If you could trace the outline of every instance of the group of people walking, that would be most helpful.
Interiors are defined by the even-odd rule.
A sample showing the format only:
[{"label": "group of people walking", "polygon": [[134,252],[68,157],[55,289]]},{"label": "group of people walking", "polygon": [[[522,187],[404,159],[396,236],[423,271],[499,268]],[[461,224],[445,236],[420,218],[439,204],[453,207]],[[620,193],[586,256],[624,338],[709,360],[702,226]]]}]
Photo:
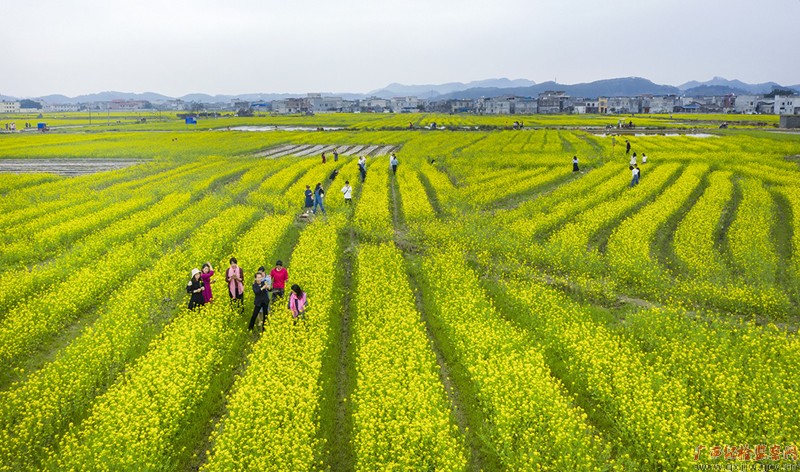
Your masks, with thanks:
[{"label": "group of people walking", "polygon": [[[304,193],[304,213],[307,214],[311,213],[316,214],[318,210],[326,214],[324,203],[325,191],[319,181],[312,190],[310,185],[306,185]],[[353,189],[348,179],[340,190],[344,198],[345,204],[350,205],[352,204]],[[366,178],[366,157],[360,156],[357,163],[362,184]],[[395,153],[391,153],[389,163],[393,175],[396,175],[399,162]],[[330,175],[330,180],[334,180],[338,172],[338,168]],[[328,161],[324,152],[322,154],[322,163],[324,164]],[[338,153],[334,149],[334,161],[338,161]]]},{"label": "group of people walking", "polygon": [[[629,165],[629,169],[633,175],[629,187],[633,187],[639,184],[641,176],[641,169],[638,164],[637,152],[633,152],[630,158]],[[573,172],[580,172],[579,164],[579,160],[577,156],[573,156],[572,161],[572,168]],[[626,156],[630,155],[631,147],[630,141],[626,140]],[[647,163],[647,155],[642,152],[641,159],[642,166]],[[612,146],[614,144],[612,140]]]},{"label": "group of people walking", "polygon": [[[629,169],[631,172],[632,178],[629,187],[633,187],[639,184],[641,176],[641,170],[638,164],[637,159],[637,153],[633,152],[630,159],[629,165]],[[631,147],[630,143],[626,139],[626,155],[628,155],[630,151]],[[647,161],[647,157],[645,153],[642,153],[641,159],[641,163],[644,165]]]},{"label": "group of people walking", "polygon": [[[252,287],[254,295],[254,309],[247,329],[252,330],[256,323],[258,316],[262,314],[262,332],[268,322],[272,304],[285,297],[285,288],[289,277],[288,270],[283,267],[283,262],[279,259],[272,270],[268,274],[264,266],[259,267],[254,276]],[[199,307],[214,301],[212,286],[215,282],[213,268],[209,262],[203,264],[202,269],[192,269],[190,279],[185,290],[191,295],[188,305],[189,310],[194,310]],[[244,294],[244,273],[236,258],[232,257],[229,261],[230,265],[225,271],[225,278],[231,303],[243,310]],[[296,283],[290,287],[291,292],[289,298],[287,307],[292,313],[293,324],[296,325],[299,319],[305,321],[305,310],[308,304],[307,294]]]},{"label": "group of people walking", "polygon": [[[337,148],[334,148],[333,153],[334,158],[334,162],[338,162],[339,153]],[[322,164],[326,164],[327,160],[326,152],[322,152],[321,156],[322,160]]]}]

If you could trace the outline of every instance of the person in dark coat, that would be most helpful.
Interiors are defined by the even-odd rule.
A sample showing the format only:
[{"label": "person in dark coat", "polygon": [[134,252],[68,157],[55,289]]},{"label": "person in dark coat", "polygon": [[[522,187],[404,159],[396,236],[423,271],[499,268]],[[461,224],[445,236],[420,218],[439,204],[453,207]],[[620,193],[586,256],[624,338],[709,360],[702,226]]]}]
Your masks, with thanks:
[{"label": "person in dark coat", "polygon": [[306,213],[310,213],[314,206],[314,198],[313,200],[314,195],[309,185],[306,185],[306,189],[304,193],[305,199],[304,204],[304,208]]},{"label": "person in dark coat", "polygon": [[362,156],[361,156],[358,161],[358,166],[361,178],[361,182],[364,183],[366,175],[366,160],[367,159]]},{"label": "person in dark coat", "polygon": [[187,285],[186,290],[190,295],[190,299],[188,305],[188,310],[193,310],[196,308],[205,304],[203,293],[205,289],[204,285],[200,276],[202,272],[196,268],[191,270],[191,278]]},{"label": "person in dark coat", "polygon": [[265,323],[268,323],[268,319],[270,304],[270,288],[267,283],[262,272],[257,272],[255,276],[255,280],[252,286],[255,295],[254,302],[254,310],[249,323],[248,330],[252,330],[254,326],[259,313],[259,312],[263,311],[263,316],[262,331],[263,333]]}]

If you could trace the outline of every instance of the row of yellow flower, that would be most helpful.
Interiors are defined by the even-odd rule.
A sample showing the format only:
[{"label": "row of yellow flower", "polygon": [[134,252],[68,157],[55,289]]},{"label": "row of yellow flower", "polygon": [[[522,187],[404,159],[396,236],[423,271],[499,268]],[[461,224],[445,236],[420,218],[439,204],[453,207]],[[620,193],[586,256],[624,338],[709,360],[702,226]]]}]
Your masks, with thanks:
[{"label": "row of yellow flower", "polygon": [[[212,396],[221,394],[220,379],[230,372],[247,337],[243,318],[225,299],[223,284],[218,284],[217,302],[196,313],[184,313],[171,323],[151,346],[147,354],[134,365],[125,376],[96,401],[88,418],[62,441],[58,454],[52,462],[58,469],[79,470],[87,468],[105,470],[124,470],[139,467],[146,469],[173,469],[189,457],[210,412],[203,409]],[[228,234],[229,241],[236,238],[232,251],[247,269],[245,287],[249,289],[249,282],[256,267],[267,263],[292,220],[291,216],[265,217],[243,235]],[[255,210],[238,206],[237,210],[249,218]],[[224,267],[226,260],[221,260],[218,267]]]},{"label": "row of yellow flower", "polygon": [[765,188],[760,180],[754,179],[744,179],[740,183],[742,198],[728,232],[729,247],[733,258],[733,262],[740,271],[744,281],[749,284],[759,286],[770,286],[775,283],[778,266],[778,258],[772,233],[775,215],[773,199],[769,191]]},{"label": "row of yellow flower", "polygon": [[655,196],[679,169],[679,164],[666,164],[657,167],[643,176],[640,184],[613,199],[605,201],[581,213],[549,238],[551,244],[560,245],[563,250],[576,254],[581,254],[585,252],[592,236],[597,230],[625,216],[631,209]]},{"label": "row of yellow flower", "polygon": [[464,470],[466,463],[464,443],[451,419],[443,386],[439,381],[436,361],[425,334],[425,328],[415,307],[414,298],[408,282],[402,255],[390,242],[377,245],[366,243],[359,246],[357,265],[357,278],[352,340],[357,376],[355,389],[352,395],[354,434],[355,470]]},{"label": "row of yellow flower", "polygon": [[[582,212],[600,204],[623,193],[630,180],[629,173],[621,168],[613,165],[607,165],[589,172],[586,176],[576,180],[570,184],[563,186],[571,189],[568,195],[563,195],[563,199],[555,202],[551,199],[546,199],[540,204],[536,204],[537,200],[523,206],[517,211],[512,211],[507,215],[501,217],[504,225],[514,232],[527,238],[545,235],[559,225],[569,221],[574,218],[579,218]],[[605,181],[597,184],[595,177]]]},{"label": "row of yellow flower", "polygon": [[[187,268],[209,258],[218,247],[228,244],[242,227],[248,224],[257,213],[251,209],[231,208],[223,210],[225,202],[212,198],[199,201],[193,213],[186,213],[185,217],[192,217],[196,228],[204,234],[203,238],[193,238],[186,241],[186,246],[169,252],[132,278],[110,296],[108,302],[98,307],[98,320],[58,354],[54,360],[32,374],[25,380],[0,393],[0,462],[3,470],[15,469],[24,464],[34,464],[41,458],[43,451],[76,417],[80,417],[93,400],[128,362],[145,348],[147,342],[160,328],[176,306],[185,307],[184,283],[176,288],[176,280],[187,280]],[[218,215],[203,226],[196,224],[212,214]],[[224,290],[217,289],[217,296],[224,295]],[[177,303],[172,301],[177,295],[180,299]]]},{"label": "row of yellow flower", "polygon": [[197,312],[184,312],[165,329],[160,338],[151,345],[147,354],[128,371],[123,378],[97,399],[88,416],[78,428],[73,428],[58,446],[58,454],[49,457],[45,467],[54,470],[90,470],[105,471],[128,470],[174,470],[178,468],[179,461],[192,452],[185,447],[187,437],[197,433],[198,425],[192,421],[199,416],[198,406],[206,400],[219,372],[232,370],[231,348],[237,346],[237,335],[241,336],[241,329],[235,329],[235,321],[241,319],[228,303],[217,303]]},{"label": "row of yellow flower", "polygon": [[77,269],[66,280],[59,278],[57,283],[21,302],[8,312],[0,324],[0,363],[8,367],[14,366],[19,359],[68,323],[102,300],[103,296],[142,267],[160,257],[164,250],[192,234],[197,222],[182,215],[175,215],[158,226],[128,242],[123,243],[92,263]]},{"label": "row of yellow flower", "polygon": [[[564,219],[569,215],[576,213],[589,206],[601,200],[624,190],[629,176],[622,168],[614,165],[606,165],[577,174],[578,178],[559,186],[547,195],[539,195],[535,198],[521,204],[515,209],[500,217],[504,224],[522,219],[526,222],[531,221],[536,221],[552,213],[557,214],[562,212],[566,215],[557,220]],[[536,231],[528,231],[527,234],[533,235]],[[527,218],[533,215],[537,217],[534,219]],[[594,197],[587,202],[587,197]],[[510,230],[514,225],[508,225]],[[574,207],[574,211],[570,210]]]},{"label": "row of yellow flower", "polygon": [[[392,238],[393,230],[390,215],[389,204],[388,181],[389,176],[388,161],[386,165],[380,161],[372,161],[368,167],[366,180],[362,187],[359,199],[358,210],[354,215],[353,224],[363,237],[375,240],[387,240]],[[401,169],[397,172],[406,172],[412,169]]]},{"label": "row of yellow flower", "polygon": [[[52,442],[52,436],[58,436],[74,417],[81,414],[100,389],[110,381],[125,364],[145,347],[144,343],[159,329],[164,320],[164,310],[172,311],[174,296],[179,296],[181,307],[186,302],[182,284],[176,288],[175,280],[186,280],[187,268],[215,258],[213,250],[222,250],[258,213],[254,210],[243,211],[239,208],[224,210],[232,201],[211,195],[192,204],[167,226],[193,227],[195,236],[184,241],[184,245],[167,253],[148,267],[139,266],[140,271],[112,293],[109,300],[98,308],[98,320],[47,364],[27,378],[25,382],[13,385],[9,390],[0,393],[0,461],[4,468],[15,468],[14,464],[27,464],[41,457],[43,447]],[[224,285],[215,287],[215,294],[225,299]],[[200,222],[217,215],[205,224]]]},{"label": "row of yellow flower", "polygon": [[397,181],[399,188],[402,205],[403,214],[407,222],[430,219],[434,217],[435,213],[424,188],[420,180],[419,175],[414,169],[409,168],[401,170],[397,175]]},{"label": "row of yellow flower", "polygon": [[[141,236],[142,233],[159,224],[205,192],[218,177],[223,169],[219,163],[213,166],[202,166],[195,174],[156,184],[170,192],[153,206],[118,220],[101,230],[93,232],[75,243],[62,253],[49,253],[50,260],[43,264],[35,265],[29,270],[13,268],[0,273],[0,319],[4,318],[8,309],[35,293],[46,284],[65,279],[78,270],[88,265],[94,265],[100,257],[115,250],[122,242]],[[234,195],[252,188],[252,184],[242,186],[246,181],[245,177],[252,172],[247,172],[227,193]],[[140,188],[141,192],[160,194],[161,190],[145,186]]]},{"label": "row of yellow flower", "polygon": [[795,185],[791,187],[782,187],[778,190],[788,203],[792,214],[791,225],[792,230],[791,248],[792,252],[789,272],[792,278],[792,289],[794,293],[795,300],[800,300],[800,193]]},{"label": "row of yellow flower", "polygon": [[540,343],[549,362],[557,362],[562,366],[574,389],[583,397],[590,398],[598,416],[608,418],[613,424],[611,432],[620,463],[631,470],[687,470],[691,463],[693,448],[711,440],[711,426],[700,421],[698,411],[687,403],[688,397],[687,387],[682,381],[648,364],[638,346],[615,334],[592,320],[591,314],[551,289],[534,282],[511,282],[503,282],[504,296],[513,306],[505,313],[530,332],[533,341]]},{"label": "row of yellow flower", "polygon": [[756,444],[764,442],[784,444],[796,443],[800,433],[800,424],[793,413],[800,408],[800,372],[785,367],[800,363],[800,337],[786,335],[774,326],[759,326],[752,322],[732,322],[726,317],[710,314],[699,320],[683,310],[671,308],[634,311],[626,316],[624,327],[619,327],[621,334],[636,341],[651,362],[658,368],[681,380],[687,387],[688,401],[705,423],[714,425],[717,440],[731,444]]},{"label": "row of yellow flower", "polygon": [[322,465],[315,464],[315,456],[324,445],[318,442],[321,372],[322,358],[334,332],[330,329],[333,317],[338,313],[333,304],[336,288],[336,270],[339,253],[338,235],[344,223],[343,215],[336,215],[326,221],[318,220],[304,230],[292,255],[290,268],[291,283],[297,283],[307,294],[309,301],[305,326],[291,326],[285,299],[272,306],[272,318],[248,359],[246,371],[235,383],[227,405],[227,413],[212,437],[213,446],[203,470],[211,471],[246,470],[260,471],[304,470],[321,469]]},{"label": "row of yellow flower", "polygon": [[553,168],[543,167],[520,172],[507,172],[507,176],[480,184],[468,187],[463,190],[464,198],[479,208],[497,201],[553,182],[571,176],[568,168]]},{"label": "row of yellow flower", "polygon": [[[136,190],[115,188],[96,192],[87,191],[79,186],[78,191],[66,192],[56,203],[65,207],[39,216],[36,203],[20,208],[16,215],[25,218],[30,209],[38,212],[27,218],[6,223],[0,230],[0,243],[3,243],[2,259],[7,259],[7,263],[36,262],[35,256],[52,257],[53,254],[65,251],[65,245],[124,216],[126,211],[131,212],[173,191],[182,190],[189,186],[191,176],[206,177],[212,174],[201,174],[197,170],[183,169],[181,173],[174,173],[175,169],[165,173],[165,178],[142,184]],[[201,168],[220,174],[231,167],[202,165]],[[205,184],[196,178],[192,183]],[[184,182],[184,187],[177,186],[176,183]],[[149,178],[131,181],[138,183]],[[141,201],[139,205],[132,207],[132,204]]]},{"label": "row of yellow flower", "polygon": [[728,171],[715,171],[708,176],[709,184],[703,194],[680,222],[674,234],[674,250],[677,257],[686,267],[692,276],[704,279],[723,280],[726,274],[725,260],[723,255],[716,247],[716,233],[723,211],[733,195],[732,173]]},{"label": "row of yellow flower", "polygon": [[189,166],[180,166],[184,169],[176,168],[172,163],[168,169],[162,164],[138,166],[111,172],[50,182],[13,192],[0,198],[0,206],[3,210],[0,214],[0,231],[15,230],[27,222],[35,226],[41,224],[36,221],[44,217],[47,222],[53,221],[53,214],[59,212],[63,216],[70,216],[69,208],[73,208],[77,212],[76,203],[91,204],[95,200],[110,195],[121,198],[130,195],[130,187],[134,182],[138,185],[146,184],[153,178],[167,177],[186,170]]},{"label": "row of yellow flower", "polygon": [[687,202],[692,193],[698,188],[704,175],[709,169],[708,164],[689,164],[678,179],[656,198],[633,215],[626,218],[616,226],[608,241],[606,258],[615,271],[619,280],[637,288],[663,287],[665,283],[663,268],[651,256],[651,246],[660,227]]},{"label": "row of yellow flower", "polygon": [[166,196],[159,202],[144,211],[138,212],[88,236],[48,263],[34,266],[29,270],[10,270],[0,273],[0,319],[4,318],[8,310],[14,305],[37,293],[43,286],[63,279],[88,264],[93,264],[106,253],[112,251],[127,239],[135,236],[158,224],[188,205],[191,197],[190,193],[179,193],[175,192]]},{"label": "row of yellow flower", "polygon": [[526,334],[502,317],[477,283],[479,276],[467,265],[462,251],[454,246],[437,249],[423,259],[425,295],[432,308],[430,312],[439,328],[436,334],[446,344],[445,359],[462,365],[467,371],[477,398],[471,399],[483,415],[480,430],[474,433],[484,441],[483,448],[496,456],[501,468],[511,470],[604,470],[610,460],[608,446],[587,422],[585,412],[572,404],[572,400],[558,381],[553,379],[541,353]]},{"label": "row of yellow flower", "polygon": [[4,174],[2,183],[0,181],[0,195],[4,195],[13,191],[19,191],[28,187],[32,187],[37,185],[62,179],[63,178],[53,174],[43,174]]}]

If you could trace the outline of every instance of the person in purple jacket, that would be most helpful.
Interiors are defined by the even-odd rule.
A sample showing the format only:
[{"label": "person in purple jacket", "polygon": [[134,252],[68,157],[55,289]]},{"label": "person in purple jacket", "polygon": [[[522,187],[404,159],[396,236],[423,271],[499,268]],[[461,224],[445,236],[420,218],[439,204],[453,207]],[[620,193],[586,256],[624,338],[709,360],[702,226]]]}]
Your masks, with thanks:
[{"label": "person in purple jacket", "polygon": [[212,301],[213,297],[211,285],[214,281],[212,278],[215,273],[212,266],[211,266],[210,262],[207,262],[202,265],[200,277],[202,281],[204,286],[203,297],[205,303],[209,303]]}]

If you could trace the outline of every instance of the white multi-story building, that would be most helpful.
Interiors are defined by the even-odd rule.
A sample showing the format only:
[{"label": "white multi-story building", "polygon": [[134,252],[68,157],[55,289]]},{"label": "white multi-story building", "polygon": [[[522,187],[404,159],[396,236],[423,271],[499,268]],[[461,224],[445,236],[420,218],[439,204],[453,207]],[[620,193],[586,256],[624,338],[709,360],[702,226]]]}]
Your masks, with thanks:
[{"label": "white multi-story building", "polygon": [[343,105],[343,101],[342,97],[324,97],[320,94],[316,93],[309,93],[306,99],[308,103],[308,110],[314,113],[325,113],[342,111]]},{"label": "white multi-story building", "polygon": [[2,101],[0,104],[0,113],[20,113],[20,102],[16,101]]},{"label": "white multi-story building", "polygon": [[42,107],[44,112],[76,112],[80,110],[79,105],[75,104],[46,104]]},{"label": "white multi-story building", "polygon": [[363,99],[359,100],[358,104],[358,108],[362,111],[369,112],[382,112],[389,109],[391,103],[390,100],[377,97],[369,97],[371,98]]},{"label": "white multi-story building", "polygon": [[392,111],[396,113],[411,112],[418,112],[419,110],[420,101],[417,97],[413,96],[414,97],[396,97],[392,98],[390,104]]},{"label": "white multi-story building", "polygon": [[307,99],[299,98],[289,98],[281,100],[274,100],[272,103],[272,109],[273,113],[282,114],[288,114],[305,113],[309,111],[308,106]]},{"label": "white multi-story building", "polygon": [[800,114],[800,95],[784,96],[776,95],[774,99],[774,104],[773,113],[780,115],[787,115]]},{"label": "white multi-story building", "polygon": [[495,98],[488,99],[483,102],[482,112],[486,114],[513,114],[515,109],[514,104],[514,97],[497,97]]},{"label": "white multi-story building", "polygon": [[514,113],[521,115],[527,115],[534,114],[538,113],[538,103],[537,99],[533,98],[516,98],[514,101]]},{"label": "white multi-story building", "polygon": [[758,104],[761,99],[761,96],[753,95],[740,95],[735,98],[734,107],[734,111],[737,113],[752,114],[756,113]]}]

